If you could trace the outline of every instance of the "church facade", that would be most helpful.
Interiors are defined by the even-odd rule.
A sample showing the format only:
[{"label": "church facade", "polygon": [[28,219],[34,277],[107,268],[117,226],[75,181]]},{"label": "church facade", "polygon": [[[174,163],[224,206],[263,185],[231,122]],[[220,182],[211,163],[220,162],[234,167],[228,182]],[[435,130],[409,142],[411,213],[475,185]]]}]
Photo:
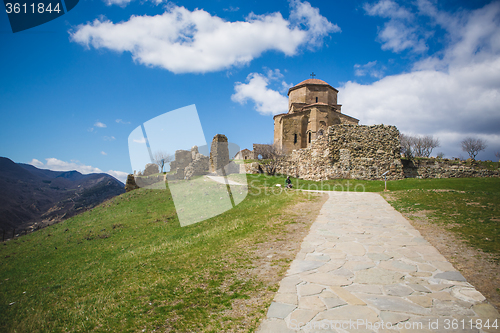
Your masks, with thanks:
[{"label": "church facade", "polygon": [[274,144],[285,153],[291,153],[293,150],[310,147],[312,141],[326,134],[328,127],[337,124],[358,124],[359,120],[350,116],[341,113],[341,105],[337,104],[337,98],[338,90],[334,88],[324,81],[312,78],[304,81],[289,89],[288,94],[289,101],[288,108],[288,112],[274,116]]}]

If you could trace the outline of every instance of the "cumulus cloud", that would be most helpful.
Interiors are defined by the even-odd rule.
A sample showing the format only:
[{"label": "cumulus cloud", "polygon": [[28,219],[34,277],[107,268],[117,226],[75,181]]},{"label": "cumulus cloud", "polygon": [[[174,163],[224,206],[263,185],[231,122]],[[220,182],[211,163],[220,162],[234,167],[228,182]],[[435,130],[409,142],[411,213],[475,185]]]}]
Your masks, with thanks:
[{"label": "cumulus cloud", "polygon": [[46,158],[46,164],[36,159],[32,159],[32,160],[29,164],[42,169],[47,169],[55,171],[71,171],[75,170],[83,174],[100,173],[106,173],[116,178],[125,184],[128,173],[120,171],[113,170],[109,170],[105,172],[98,168],[83,164],[78,161],[74,161],[68,162],[64,161],[54,158]]},{"label": "cumulus cloud", "polygon": [[373,4],[365,4],[363,7],[367,14],[371,16],[378,16],[390,19],[378,33],[378,38],[382,45],[382,49],[387,50],[391,50],[395,52],[400,52],[407,49],[416,52],[425,52],[428,48],[418,28],[415,24],[416,16],[409,10],[400,6],[395,1],[389,0],[382,0]]},{"label": "cumulus cloud", "polygon": [[343,112],[358,118],[365,124],[384,123],[397,125],[401,131],[418,134],[432,134],[440,138],[444,150],[451,156],[460,156],[459,141],[468,136],[480,137],[488,141],[491,151],[500,149],[500,113],[497,108],[500,103],[500,2],[492,3],[480,9],[461,13],[453,19],[429,3],[421,0],[420,3],[429,6],[419,14],[429,13],[430,18],[448,32],[448,43],[439,55],[431,55],[416,62],[410,72],[386,77],[371,84],[365,85],[350,81],[340,88],[339,98],[343,106]]},{"label": "cumulus cloud", "polygon": [[289,19],[284,19],[280,12],[263,15],[249,14],[245,21],[228,22],[201,9],[190,11],[185,8],[170,4],[162,15],[150,16],[133,16],[127,21],[116,23],[103,19],[77,26],[70,34],[71,40],[87,47],[102,48],[120,52],[130,52],[135,62],[148,66],[160,67],[175,73],[202,73],[216,71],[247,64],[266,51],[277,51],[289,56],[295,55],[301,47],[315,48],[321,45],[325,36],[332,32],[339,32],[341,28],[331,23],[307,2],[292,0],[290,4],[290,12]]},{"label": "cumulus cloud", "polygon": [[[257,73],[252,73],[247,76],[247,83],[243,83],[239,82],[235,83],[235,92],[231,97],[232,101],[243,104],[250,100],[255,104],[255,110],[264,115],[273,115],[287,112],[288,108],[288,101],[286,96],[284,96],[279,92],[268,87],[271,81],[277,81],[282,79],[282,74],[277,70],[273,71],[271,70],[267,72],[267,76]],[[288,85],[282,80],[280,85],[284,87]]]},{"label": "cumulus cloud", "polygon": [[96,127],[102,128],[106,128],[107,126],[103,123],[98,121],[93,125]]}]

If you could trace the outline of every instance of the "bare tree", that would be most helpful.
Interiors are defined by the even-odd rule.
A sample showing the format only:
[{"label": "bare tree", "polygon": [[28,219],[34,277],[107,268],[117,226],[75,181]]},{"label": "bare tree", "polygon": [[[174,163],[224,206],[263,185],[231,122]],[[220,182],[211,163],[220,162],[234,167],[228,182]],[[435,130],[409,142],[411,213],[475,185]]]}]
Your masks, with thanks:
[{"label": "bare tree", "polygon": [[164,165],[172,161],[173,160],[173,156],[163,151],[157,151],[154,155],[154,161],[158,166],[160,169],[162,173],[163,171]]},{"label": "bare tree", "polygon": [[413,153],[414,137],[401,133],[400,132],[400,137],[401,153],[408,159],[413,159],[414,156]]},{"label": "bare tree", "polygon": [[481,139],[471,138],[473,137],[468,137],[461,142],[462,150],[468,153],[471,159],[475,160],[475,158],[480,151],[484,150],[487,146],[485,141]]},{"label": "bare tree", "polygon": [[495,155],[497,158],[497,160],[498,158],[500,163],[500,151],[496,151],[498,152],[495,152]]},{"label": "bare tree", "polygon": [[266,151],[261,152],[262,155],[266,157],[266,158],[262,163],[263,168],[265,172],[269,175],[274,175],[279,165],[286,160],[287,155],[283,151],[278,145],[274,144],[270,144],[261,148]]},{"label": "bare tree", "polygon": [[421,150],[417,156],[420,157],[430,157],[431,154],[433,149],[440,146],[440,144],[439,139],[429,135],[425,135],[427,136],[419,137],[418,139],[419,145]]},{"label": "bare tree", "polygon": [[407,159],[411,159],[415,157],[430,157],[432,150],[440,145],[439,139],[433,137],[429,135],[423,136],[413,136],[402,134],[400,134],[401,151]]}]

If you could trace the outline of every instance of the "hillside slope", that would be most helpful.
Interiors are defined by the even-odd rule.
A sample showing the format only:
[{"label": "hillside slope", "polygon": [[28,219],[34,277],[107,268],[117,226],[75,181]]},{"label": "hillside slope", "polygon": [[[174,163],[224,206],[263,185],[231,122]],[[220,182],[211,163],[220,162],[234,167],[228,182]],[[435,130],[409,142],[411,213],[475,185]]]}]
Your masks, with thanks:
[{"label": "hillside slope", "polygon": [[297,252],[314,216],[305,218],[303,212],[318,212],[322,202],[318,195],[294,192],[269,195],[260,190],[250,189],[249,195],[235,208],[208,220],[185,227],[180,226],[169,190],[138,189],[116,197],[91,210],[57,224],[7,242],[0,249],[0,332],[79,332],[86,331],[139,332],[145,330],[149,332],[247,332],[255,329],[270,303],[279,282]]},{"label": "hillside slope", "polygon": [[17,229],[36,228],[61,221],[80,212],[93,207],[108,199],[120,194],[124,193],[124,185],[113,177],[106,174],[92,174],[84,175],[76,171],[55,171],[39,169],[33,166],[25,164],[18,164],[7,158],[0,157],[0,207],[0,229],[6,230]]}]

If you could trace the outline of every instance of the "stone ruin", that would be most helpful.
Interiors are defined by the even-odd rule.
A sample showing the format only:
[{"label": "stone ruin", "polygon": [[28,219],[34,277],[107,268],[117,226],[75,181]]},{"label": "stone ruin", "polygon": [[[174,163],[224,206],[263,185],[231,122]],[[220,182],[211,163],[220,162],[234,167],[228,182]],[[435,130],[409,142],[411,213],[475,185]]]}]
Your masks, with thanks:
[{"label": "stone ruin", "polygon": [[228,140],[225,135],[218,134],[214,136],[211,144],[210,157],[210,172],[218,175],[223,177],[224,169],[229,163],[229,157]]},{"label": "stone ruin", "polygon": [[241,170],[239,166],[229,160],[229,145],[227,137],[221,134],[218,134],[214,136],[211,144],[210,155],[209,157],[199,153],[198,147],[194,146],[191,150],[177,150],[175,153],[175,160],[170,163],[170,169],[171,171],[175,170],[175,173],[167,175],[167,180],[173,180],[190,179],[195,176],[205,175],[211,173],[220,176],[226,175],[232,173],[237,173]]},{"label": "stone ruin", "polygon": [[[400,148],[399,131],[395,126],[383,125],[364,125],[338,124],[328,128],[327,134],[311,142],[311,147],[294,150],[277,167],[277,173],[299,178],[317,181],[342,178],[347,179],[378,180],[384,179],[383,174],[388,171],[386,176],[388,180],[397,180],[405,178],[447,178],[470,177],[500,177],[500,170],[489,170],[465,162],[434,159],[409,161],[401,159]],[[249,172],[258,173],[254,168],[250,168]]]},{"label": "stone ruin", "polygon": [[202,155],[198,150],[198,146],[194,146],[189,150],[177,150],[175,153],[175,160],[170,163],[170,169],[171,171],[175,170],[175,173],[167,175],[167,180],[175,180],[190,179],[194,176],[203,175],[208,173],[209,169],[209,157]]},{"label": "stone ruin", "polygon": [[157,164],[152,163],[148,163],[145,168],[144,172],[141,174],[144,176],[149,176],[154,174],[158,174],[159,172],[159,168]]},{"label": "stone ruin", "polygon": [[[245,172],[244,165],[238,165],[229,160],[229,145],[227,136],[220,134],[214,136],[211,146],[210,156],[206,156],[200,153],[198,147],[194,146],[189,150],[177,150],[175,153],[175,160],[170,163],[170,171],[174,172],[166,175],[166,180],[188,180],[195,176],[205,175],[210,173],[220,176],[236,173]],[[130,191],[134,189],[147,186],[165,180],[165,176],[163,175],[152,177],[149,175],[157,174],[159,169],[157,165],[151,163],[146,165],[146,168],[143,173],[135,173],[127,177],[126,187],[126,191]]]},{"label": "stone ruin", "polygon": [[315,180],[322,180],[342,178],[365,179],[380,179],[382,174],[388,170],[387,178],[392,180],[404,178],[400,154],[399,132],[395,126],[381,125],[366,126],[362,125],[341,124],[328,127],[328,134],[312,141],[309,148],[294,150],[277,169],[277,172],[304,179]]}]

